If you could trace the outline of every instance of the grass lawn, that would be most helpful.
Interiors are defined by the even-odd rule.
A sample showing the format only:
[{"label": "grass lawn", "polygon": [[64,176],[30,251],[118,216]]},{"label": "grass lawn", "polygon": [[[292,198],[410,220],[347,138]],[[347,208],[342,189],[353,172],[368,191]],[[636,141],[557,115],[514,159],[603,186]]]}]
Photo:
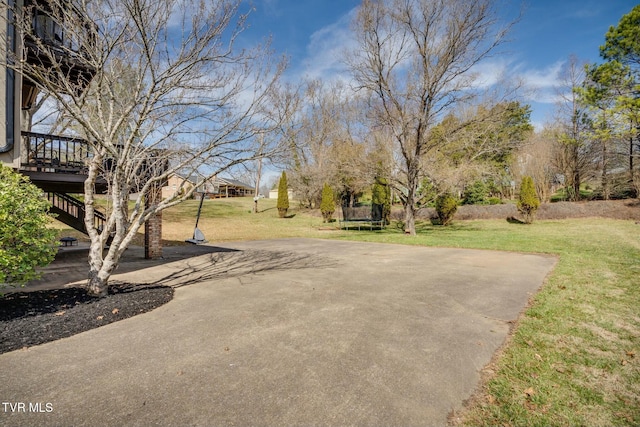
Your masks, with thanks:
[{"label": "grass lawn", "polygon": [[[258,215],[251,213],[252,199],[205,200],[199,227],[211,243],[234,240],[265,239],[283,237],[314,237],[431,246],[471,248],[554,254],[559,255],[559,262],[540,292],[534,297],[504,349],[484,371],[487,380],[477,397],[463,414],[457,414],[463,423],[471,425],[525,425],[529,426],[584,425],[640,425],[640,226],[631,221],[600,219],[580,219],[536,222],[530,225],[511,224],[504,220],[460,221],[448,227],[433,226],[427,222],[419,224],[417,237],[406,236],[394,225],[383,231],[341,231],[322,223],[322,217],[293,209],[287,219],[278,218],[274,200],[260,199]],[[193,233],[198,202],[190,201],[164,212],[163,234],[168,244],[180,244]],[[60,225],[61,235],[72,235],[70,231]]]},{"label": "grass lawn", "polygon": [[640,425],[640,280],[640,226],[631,221],[618,221],[603,219],[583,219],[579,220],[542,221],[529,225],[510,224],[505,221],[465,221],[446,228],[422,224],[417,237],[408,237],[395,230],[383,234],[367,233],[354,234],[351,238],[365,241],[559,254],[559,263],[518,324],[510,341],[493,365],[484,369],[487,380],[482,392],[461,417],[467,425],[588,426]]},{"label": "grass lawn", "polygon": [[[314,216],[295,208],[290,209],[286,218],[279,219],[275,199],[261,199],[258,206],[260,211],[256,214],[252,213],[253,198],[231,198],[227,199],[213,199],[204,201],[198,227],[202,231],[209,242],[224,242],[229,241],[291,237],[326,237],[340,232],[328,224],[323,225],[321,215]],[[193,235],[199,204],[199,200],[189,200],[181,204],[163,211],[163,244],[169,246],[186,244],[184,239],[190,239]],[[60,236],[73,236],[82,241],[88,241],[88,237],[57,221],[52,225],[60,230]],[[144,245],[144,229],[142,226],[133,242],[134,245]],[[98,198],[97,204],[102,211],[106,210],[104,202]]]}]

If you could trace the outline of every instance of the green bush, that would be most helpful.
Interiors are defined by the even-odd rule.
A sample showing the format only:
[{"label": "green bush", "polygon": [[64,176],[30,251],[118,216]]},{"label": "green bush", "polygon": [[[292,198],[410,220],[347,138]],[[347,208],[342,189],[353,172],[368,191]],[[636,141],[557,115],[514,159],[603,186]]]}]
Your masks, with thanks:
[{"label": "green bush", "polygon": [[529,224],[533,222],[537,210],[540,205],[540,201],[536,192],[533,179],[529,176],[524,176],[521,183],[517,207],[519,211],[524,217],[525,223]]},{"label": "green bush", "polygon": [[487,200],[488,204],[491,205],[497,205],[502,204],[502,200],[498,197],[489,197]]},{"label": "green bush", "polygon": [[278,192],[277,207],[280,218],[285,217],[289,208],[288,187],[287,177],[285,171],[283,171],[280,180],[279,179]]},{"label": "green bush", "polygon": [[462,204],[467,205],[479,205],[486,204],[487,200],[486,199],[488,191],[487,185],[481,180],[477,180],[470,185],[466,187],[463,195],[463,199]]},{"label": "green bush", "polygon": [[331,222],[335,209],[334,193],[330,186],[326,182],[323,187],[320,208],[323,218],[323,222]]},{"label": "green bush", "polygon": [[30,183],[28,178],[16,173],[11,169],[0,165],[0,287],[7,285],[20,285],[39,276],[34,269],[48,265],[53,260],[57,250],[54,245],[57,232],[47,227],[51,219],[48,212],[50,206],[47,200],[42,197],[42,191]]},{"label": "green bush", "polygon": [[379,212],[384,225],[390,224],[391,202],[391,194],[390,187],[387,180],[384,178],[376,177],[372,190],[372,209],[380,209]]},{"label": "green bush", "polygon": [[437,191],[436,187],[429,178],[424,178],[421,183],[417,191],[418,207],[425,207],[427,206],[432,207],[435,205],[435,201],[437,197]]},{"label": "green bush", "polygon": [[451,223],[455,214],[457,210],[458,204],[457,200],[450,193],[446,193],[439,196],[436,200],[435,208],[441,225],[445,226]]}]

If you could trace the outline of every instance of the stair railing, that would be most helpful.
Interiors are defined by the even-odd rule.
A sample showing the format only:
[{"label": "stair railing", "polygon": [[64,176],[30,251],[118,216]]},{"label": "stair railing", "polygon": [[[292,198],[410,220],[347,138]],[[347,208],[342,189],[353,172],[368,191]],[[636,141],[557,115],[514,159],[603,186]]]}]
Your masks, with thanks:
[{"label": "stair railing", "polygon": [[[52,205],[77,219],[83,224],[86,212],[83,202],[65,193],[48,192],[47,194],[47,198]],[[106,215],[102,212],[94,209],[94,225],[97,230],[103,230],[106,223]]]}]

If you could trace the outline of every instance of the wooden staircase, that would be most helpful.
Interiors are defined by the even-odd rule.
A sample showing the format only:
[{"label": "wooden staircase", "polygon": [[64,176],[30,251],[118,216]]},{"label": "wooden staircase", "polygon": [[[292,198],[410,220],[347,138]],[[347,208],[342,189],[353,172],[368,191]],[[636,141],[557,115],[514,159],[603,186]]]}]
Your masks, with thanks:
[{"label": "wooden staircase", "polygon": [[[51,212],[56,214],[58,220],[83,233],[88,235],[86,228],[85,221],[85,210],[83,202],[65,193],[51,192],[46,192],[47,198],[51,204]],[[99,230],[103,230],[106,222],[106,217],[104,213],[96,210],[94,213],[94,226]]]}]

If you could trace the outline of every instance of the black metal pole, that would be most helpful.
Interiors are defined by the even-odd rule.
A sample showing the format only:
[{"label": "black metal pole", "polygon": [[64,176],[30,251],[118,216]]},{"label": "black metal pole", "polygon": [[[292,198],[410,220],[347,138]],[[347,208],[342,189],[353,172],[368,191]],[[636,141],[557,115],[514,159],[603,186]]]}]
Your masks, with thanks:
[{"label": "black metal pole", "polygon": [[[203,193],[202,193],[199,205],[197,216],[195,227],[196,229],[198,226],[199,220],[200,218],[201,210],[203,203],[205,195],[205,194],[204,190]],[[194,240],[195,238],[195,229],[194,231]]]}]

